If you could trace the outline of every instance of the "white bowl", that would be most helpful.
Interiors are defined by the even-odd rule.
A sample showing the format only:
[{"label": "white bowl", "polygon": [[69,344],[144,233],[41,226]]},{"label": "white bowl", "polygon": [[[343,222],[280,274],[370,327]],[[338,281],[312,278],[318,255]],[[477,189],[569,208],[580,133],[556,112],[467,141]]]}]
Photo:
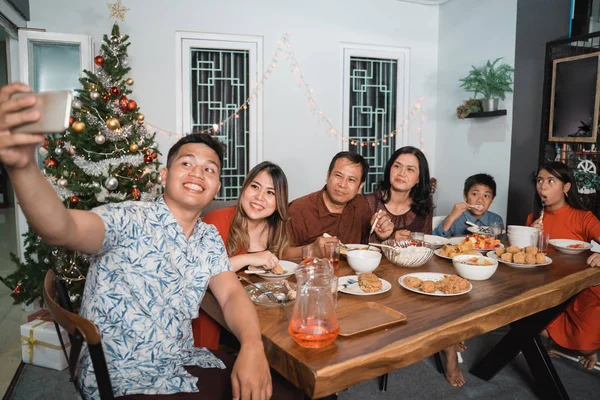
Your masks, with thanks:
[{"label": "white bowl", "polygon": [[534,227],[526,226],[513,225],[509,225],[507,228],[507,233],[524,234],[529,233],[533,233],[538,231],[538,229]]},{"label": "white bowl", "polygon": [[378,266],[381,260],[382,255],[380,252],[368,250],[354,250],[347,253],[347,259],[350,266],[356,273],[366,273],[374,271]]},{"label": "white bowl", "polygon": [[424,247],[411,245],[409,241],[397,241],[392,239],[388,239],[381,244],[394,247],[393,248],[387,247],[382,247],[382,251],[391,263],[397,266],[404,267],[418,267],[424,264],[433,256],[434,252],[432,248],[425,246]]},{"label": "white bowl", "polygon": [[538,232],[536,228],[535,232],[525,233],[521,234],[521,233],[507,233],[509,243],[510,245],[519,247],[523,248],[529,246],[538,246]]},{"label": "white bowl", "polygon": [[340,247],[340,254],[345,256],[348,252],[348,251],[361,250],[368,250],[373,251],[380,252],[379,248],[376,247],[363,244],[345,244],[345,247]]},{"label": "white bowl", "polygon": [[448,243],[449,241],[448,239],[440,236],[425,234],[424,237],[424,241],[431,247],[435,249],[439,248]]},{"label": "white bowl", "polygon": [[[577,240],[565,239],[552,239],[548,242],[558,250],[567,254],[578,254],[589,250],[593,247],[591,243],[589,243]],[[577,248],[573,248],[569,247],[571,245],[579,245],[584,247]]]},{"label": "white bowl", "polygon": [[[491,258],[479,255],[459,255],[452,258],[453,264],[458,274],[464,278],[472,280],[485,280],[490,278],[495,272],[498,266],[498,261]],[[481,262],[484,260],[489,263],[492,265],[472,265],[465,262],[476,259],[476,262]]]}]

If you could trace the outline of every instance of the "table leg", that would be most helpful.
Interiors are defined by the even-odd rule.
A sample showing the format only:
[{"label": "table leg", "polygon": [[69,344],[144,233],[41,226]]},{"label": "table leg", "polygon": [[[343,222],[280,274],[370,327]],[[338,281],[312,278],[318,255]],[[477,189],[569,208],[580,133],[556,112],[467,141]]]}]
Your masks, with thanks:
[{"label": "table leg", "polygon": [[537,383],[539,390],[544,393],[544,398],[569,399],[568,395],[555,369],[539,336],[540,332],[561,312],[571,300],[558,306],[542,311],[514,322],[510,325],[511,329],[491,351],[470,370],[472,374],[486,381],[491,379],[522,351],[530,369]]}]

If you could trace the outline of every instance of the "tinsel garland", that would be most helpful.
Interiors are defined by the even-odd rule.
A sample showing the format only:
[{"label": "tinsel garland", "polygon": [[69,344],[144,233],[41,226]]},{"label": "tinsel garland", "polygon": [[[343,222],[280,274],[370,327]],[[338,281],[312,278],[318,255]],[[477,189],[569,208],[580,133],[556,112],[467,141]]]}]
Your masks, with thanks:
[{"label": "tinsel garland", "polygon": [[73,163],[77,166],[85,173],[96,177],[101,176],[108,177],[110,168],[123,164],[129,164],[134,167],[138,167],[144,163],[144,157],[140,154],[136,154],[134,155],[126,155],[116,158],[108,159],[97,162],[89,161],[82,157],[77,155],[73,155]]}]

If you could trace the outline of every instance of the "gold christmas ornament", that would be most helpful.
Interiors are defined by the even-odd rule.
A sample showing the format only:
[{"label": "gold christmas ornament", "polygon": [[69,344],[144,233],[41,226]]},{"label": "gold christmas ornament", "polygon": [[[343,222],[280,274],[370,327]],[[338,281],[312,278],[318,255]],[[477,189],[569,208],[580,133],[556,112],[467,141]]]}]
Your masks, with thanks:
[{"label": "gold christmas ornament", "polygon": [[121,4],[121,0],[117,0],[116,3],[108,3],[107,5],[110,10],[109,20],[110,19],[120,19],[121,21],[125,21],[125,16],[126,14],[130,9],[126,7]]},{"label": "gold christmas ornament", "polygon": [[134,80],[132,78],[128,78],[125,82],[128,86],[132,86],[134,84]]},{"label": "gold christmas ornament", "polygon": [[144,114],[140,113],[138,114],[137,114],[136,118],[138,122],[143,122],[145,118]]},{"label": "gold christmas ornament", "polygon": [[113,117],[111,117],[106,120],[106,124],[107,128],[114,131],[120,128],[120,123],[118,119]]},{"label": "gold christmas ornament", "polygon": [[133,152],[137,152],[139,148],[137,144],[135,143],[131,143],[131,144],[129,148],[130,151]]},{"label": "gold christmas ornament", "polygon": [[84,125],[86,124],[81,121],[77,121],[72,124],[72,128],[74,132],[79,133],[83,132],[86,126]]}]

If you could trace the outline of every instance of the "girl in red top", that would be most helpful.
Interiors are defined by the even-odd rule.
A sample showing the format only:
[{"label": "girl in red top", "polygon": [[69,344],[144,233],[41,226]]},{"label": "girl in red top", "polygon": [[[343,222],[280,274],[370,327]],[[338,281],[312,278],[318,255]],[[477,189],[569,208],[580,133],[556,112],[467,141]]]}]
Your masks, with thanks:
[{"label": "girl in red top", "polygon": [[[249,172],[242,185],[240,197],[236,206],[221,209],[210,212],[202,219],[205,223],[215,225],[225,244],[233,270],[237,271],[247,266],[261,266],[267,269],[276,267],[284,249],[290,244],[286,227],[286,222],[288,218],[288,188],[287,179],[281,168],[276,164],[266,161],[257,165]],[[201,311],[199,318],[192,321],[196,347],[218,348],[220,327],[217,323]]]},{"label": "girl in red top", "polygon": [[[527,217],[527,224],[539,228],[550,234],[550,238],[561,239],[573,239],[588,242],[592,240],[600,241],[600,222],[591,211],[586,211],[580,199],[571,170],[565,164],[558,162],[551,162],[541,167],[537,173],[534,212]],[[596,352],[600,347],[600,286],[594,286],[581,291],[562,313],[548,325],[542,335],[549,336],[559,345],[566,348],[578,351],[581,355],[580,362],[588,369],[592,369],[598,360]],[[600,254],[594,252],[587,260],[587,264],[593,267],[600,267]],[[546,206],[542,215],[543,205]]]}]

